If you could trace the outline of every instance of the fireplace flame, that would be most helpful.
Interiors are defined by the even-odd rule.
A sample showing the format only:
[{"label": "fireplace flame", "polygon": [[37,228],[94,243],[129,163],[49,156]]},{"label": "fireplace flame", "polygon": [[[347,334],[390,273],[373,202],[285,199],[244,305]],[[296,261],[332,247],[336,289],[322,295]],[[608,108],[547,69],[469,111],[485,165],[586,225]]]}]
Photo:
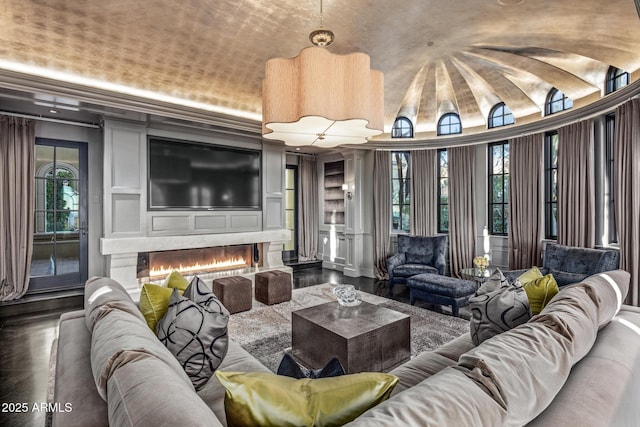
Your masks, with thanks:
[{"label": "fireplace flame", "polygon": [[149,273],[151,277],[158,276],[167,276],[175,270],[181,273],[187,273],[185,274],[228,269],[235,267],[244,267],[249,263],[242,257],[236,257],[223,260],[216,260],[205,264],[197,263],[190,265],[184,266],[181,264],[178,266],[170,266],[166,267],[162,265],[158,267],[152,267]]}]

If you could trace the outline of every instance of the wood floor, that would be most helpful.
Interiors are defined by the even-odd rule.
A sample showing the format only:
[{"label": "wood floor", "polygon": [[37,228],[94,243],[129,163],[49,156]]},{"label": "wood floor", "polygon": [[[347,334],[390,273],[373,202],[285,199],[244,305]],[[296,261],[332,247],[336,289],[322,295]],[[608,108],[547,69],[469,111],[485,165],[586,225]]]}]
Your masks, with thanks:
[{"label": "wood floor", "polygon": [[[46,403],[48,380],[48,369],[51,346],[58,333],[58,318],[64,312],[83,308],[81,298],[73,297],[60,308],[50,308],[56,304],[46,300],[29,304],[28,314],[21,314],[19,305],[0,307],[0,406],[0,426],[18,427],[23,426],[44,426],[45,414],[33,410],[34,404]],[[361,291],[386,296],[388,292],[386,282],[367,278],[349,278],[337,271],[318,268],[309,268],[294,271],[294,288],[306,287],[328,282],[338,284],[352,284]],[[403,302],[408,302],[408,294],[405,289],[393,290],[399,293],[393,298]],[[24,408],[26,403],[26,412],[15,412]]]}]

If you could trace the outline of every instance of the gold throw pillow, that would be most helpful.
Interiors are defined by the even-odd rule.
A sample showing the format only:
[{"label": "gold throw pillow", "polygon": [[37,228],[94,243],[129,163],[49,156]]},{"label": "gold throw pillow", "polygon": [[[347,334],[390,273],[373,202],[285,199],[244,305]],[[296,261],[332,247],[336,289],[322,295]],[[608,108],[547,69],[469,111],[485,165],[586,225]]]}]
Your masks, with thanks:
[{"label": "gold throw pillow", "polygon": [[532,314],[535,315],[541,312],[542,310],[547,304],[559,291],[558,286],[552,274],[548,274],[543,277],[531,281],[523,285],[528,298]]},{"label": "gold throw pillow", "polygon": [[225,399],[225,408],[228,426],[233,427],[258,425],[262,427],[271,426],[340,426],[353,420],[370,408],[387,399],[398,381],[398,377],[383,373],[362,373],[328,378],[308,379],[298,379],[262,372],[253,372],[249,373],[216,371],[215,375],[226,390]]}]

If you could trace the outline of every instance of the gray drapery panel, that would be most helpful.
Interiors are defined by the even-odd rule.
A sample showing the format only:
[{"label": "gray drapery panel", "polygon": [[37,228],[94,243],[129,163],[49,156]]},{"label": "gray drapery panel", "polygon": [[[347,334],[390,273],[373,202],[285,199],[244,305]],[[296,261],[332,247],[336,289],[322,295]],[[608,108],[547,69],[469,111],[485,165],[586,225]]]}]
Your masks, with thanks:
[{"label": "gray drapery panel", "polygon": [[574,246],[591,248],[595,246],[595,209],[594,158],[594,120],[586,120],[568,125],[558,129],[558,167],[557,188],[558,210],[558,243],[562,245]]},{"label": "gray drapery panel", "polygon": [[5,301],[20,298],[28,290],[33,239],[35,152],[35,121],[22,118],[0,116],[0,193],[4,201],[0,204],[0,300]]},{"label": "gray drapery panel", "polygon": [[436,234],[437,230],[437,187],[438,181],[436,157],[437,159],[437,150],[417,150],[411,152],[410,156],[411,162],[411,204],[410,227],[412,234],[426,236]]},{"label": "gray drapery panel", "polygon": [[513,139],[509,141],[510,168],[509,173],[510,184],[509,205],[509,231],[508,235],[509,247],[509,269],[515,269],[527,268],[540,264],[541,256],[541,240],[543,236],[543,202],[542,198],[543,190],[543,154],[544,134],[534,134]]},{"label": "gray drapery panel", "polygon": [[374,157],[374,193],[373,197],[374,207],[374,237],[375,241],[374,252],[374,257],[375,263],[374,267],[377,278],[381,280],[388,279],[388,274],[386,265],[386,261],[389,255],[391,216],[391,200],[390,151],[376,151]]},{"label": "gray drapery panel", "polygon": [[476,237],[475,228],[476,224],[474,200],[475,194],[475,147],[470,145],[465,147],[454,147],[448,149],[449,170],[449,224],[450,268],[451,276],[458,277],[461,269],[471,267],[476,248]]},{"label": "gray drapery panel", "polygon": [[617,108],[614,144],[614,156],[615,218],[621,255],[620,268],[627,271],[631,274],[631,281],[625,303],[639,307],[640,303],[640,99],[632,99]]},{"label": "gray drapery panel", "polygon": [[315,260],[317,256],[319,225],[318,183],[317,168],[317,163],[315,158],[305,157],[301,157],[299,164],[299,183],[298,226],[298,257],[299,261]]}]

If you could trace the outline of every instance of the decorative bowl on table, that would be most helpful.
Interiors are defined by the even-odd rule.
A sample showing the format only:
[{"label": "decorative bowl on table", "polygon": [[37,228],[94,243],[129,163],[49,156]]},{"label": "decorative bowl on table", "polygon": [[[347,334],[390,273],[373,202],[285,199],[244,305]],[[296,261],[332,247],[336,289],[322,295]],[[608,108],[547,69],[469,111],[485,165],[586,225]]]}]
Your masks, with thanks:
[{"label": "decorative bowl on table", "polygon": [[333,288],[333,292],[337,297],[338,301],[341,306],[355,306],[360,305],[361,301],[360,295],[353,285],[338,285]]}]

